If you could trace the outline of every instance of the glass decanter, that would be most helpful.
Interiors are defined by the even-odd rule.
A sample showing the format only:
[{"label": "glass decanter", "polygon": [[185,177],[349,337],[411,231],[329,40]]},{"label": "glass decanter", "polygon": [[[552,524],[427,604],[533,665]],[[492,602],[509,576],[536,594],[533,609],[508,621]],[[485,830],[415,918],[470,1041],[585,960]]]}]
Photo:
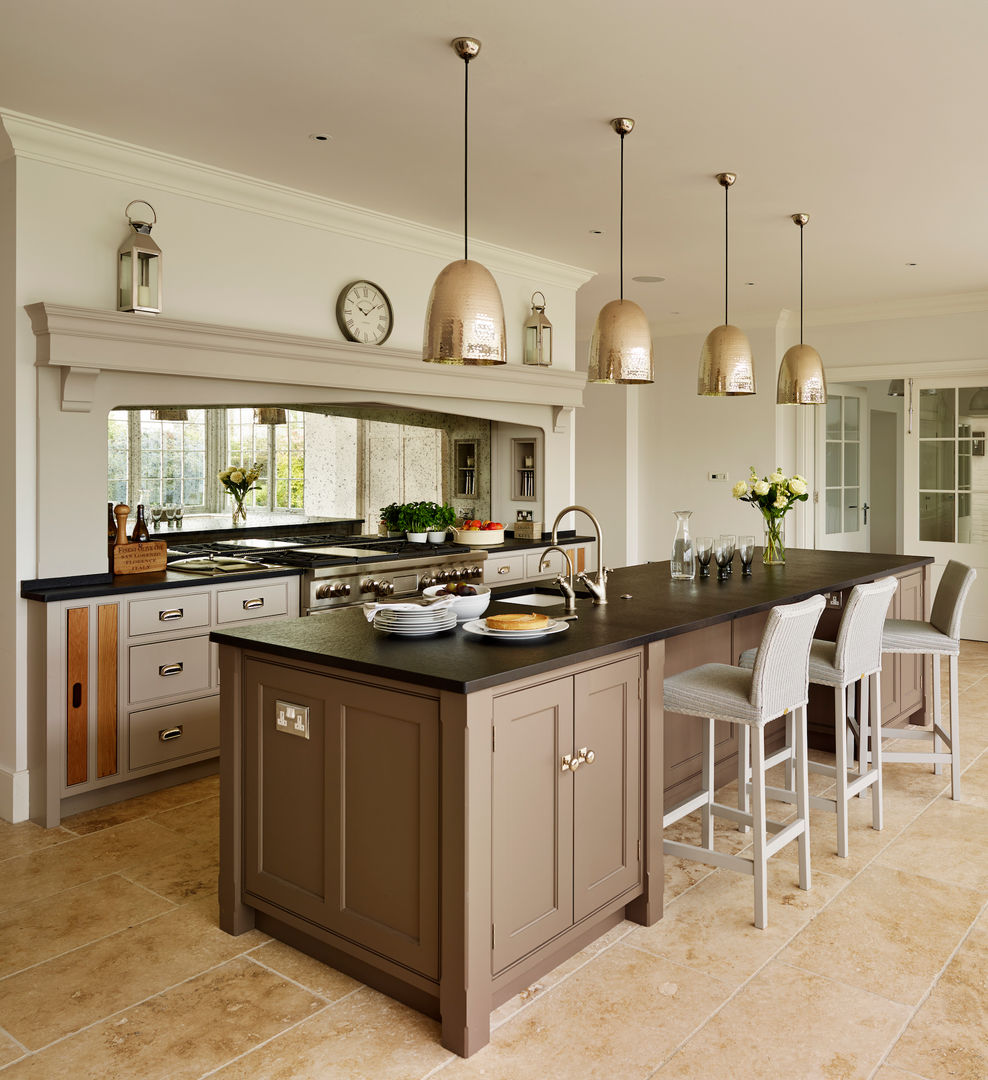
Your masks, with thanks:
[{"label": "glass decanter", "polygon": [[693,543],[689,531],[689,520],[694,512],[687,510],[674,512],[677,521],[676,530],[672,547],[670,566],[672,580],[692,580],[695,572],[695,559]]}]

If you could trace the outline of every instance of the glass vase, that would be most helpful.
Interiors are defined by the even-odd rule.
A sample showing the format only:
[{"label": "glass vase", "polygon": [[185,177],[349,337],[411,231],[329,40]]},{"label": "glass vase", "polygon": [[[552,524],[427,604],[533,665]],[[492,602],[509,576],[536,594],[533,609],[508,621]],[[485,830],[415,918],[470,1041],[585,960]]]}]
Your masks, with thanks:
[{"label": "glass vase", "polygon": [[233,503],[232,512],[232,525],[235,527],[246,523],[247,517],[247,512],[242,498],[232,494]]},{"label": "glass vase", "polygon": [[692,580],[695,572],[695,559],[693,543],[689,531],[689,520],[694,512],[687,510],[674,512],[677,521],[676,530],[672,547],[670,564],[671,576],[673,580]]},{"label": "glass vase", "polygon": [[763,564],[767,565],[778,564],[785,564],[785,549],[783,541],[784,521],[783,517],[772,517],[764,514],[765,520],[763,555]]}]

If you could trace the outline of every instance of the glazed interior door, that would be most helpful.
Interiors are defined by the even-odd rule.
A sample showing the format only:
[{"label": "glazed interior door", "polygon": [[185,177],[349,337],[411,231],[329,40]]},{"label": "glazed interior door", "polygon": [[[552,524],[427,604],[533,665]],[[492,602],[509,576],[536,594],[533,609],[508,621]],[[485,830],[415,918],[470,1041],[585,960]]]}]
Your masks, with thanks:
[{"label": "glazed interior door", "polygon": [[828,388],[828,405],[817,409],[816,451],[818,487],[815,494],[817,548],[854,551],[870,551],[869,509],[867,488],[869,468],[869,417],[866,391],[855,387],[835,385]]}]

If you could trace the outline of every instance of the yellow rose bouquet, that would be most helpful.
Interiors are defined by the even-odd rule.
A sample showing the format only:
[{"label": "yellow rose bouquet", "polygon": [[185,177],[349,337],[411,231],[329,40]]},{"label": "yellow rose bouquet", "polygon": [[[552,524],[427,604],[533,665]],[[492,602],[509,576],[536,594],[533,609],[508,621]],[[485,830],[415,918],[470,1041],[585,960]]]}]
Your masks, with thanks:
[{"label": "yellow rose bouquet", "polygon": [[244,504],[244,500],[249,492],[254,489],[255,483],[261,474],[262,466],[256,462],[249,469],[242,466],[231,466],[219,472],[217,476],[224,487],[234,500],[233,509],[233,525],[237,525],[242,522],[246,522],[246,508]]},{"label": "yellow rose bouquet", "polygon": [[796,502],[808,500],[808,483],[799,473],[787,478],[780,468],[768,476],[759,478],[752,466],[748,480],[738,482],[731,491],[735,499],[751,503],[761,511],[765,524],[765,542],[763,552],[763,563],[785,563],[785,551],[782,535],[785,515]]}]

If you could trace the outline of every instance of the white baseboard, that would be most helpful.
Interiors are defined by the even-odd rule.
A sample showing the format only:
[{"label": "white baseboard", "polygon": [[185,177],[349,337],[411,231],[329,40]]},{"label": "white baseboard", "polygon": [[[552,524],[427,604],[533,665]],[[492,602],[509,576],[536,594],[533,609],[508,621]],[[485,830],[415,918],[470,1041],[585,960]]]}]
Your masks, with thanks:
[{"label": "white baseboard", "polygon": [[0,818],[13,823],[24,821],[29,818],[29,773],[26,769],[18,772],[12,772],[0,767]]}]

